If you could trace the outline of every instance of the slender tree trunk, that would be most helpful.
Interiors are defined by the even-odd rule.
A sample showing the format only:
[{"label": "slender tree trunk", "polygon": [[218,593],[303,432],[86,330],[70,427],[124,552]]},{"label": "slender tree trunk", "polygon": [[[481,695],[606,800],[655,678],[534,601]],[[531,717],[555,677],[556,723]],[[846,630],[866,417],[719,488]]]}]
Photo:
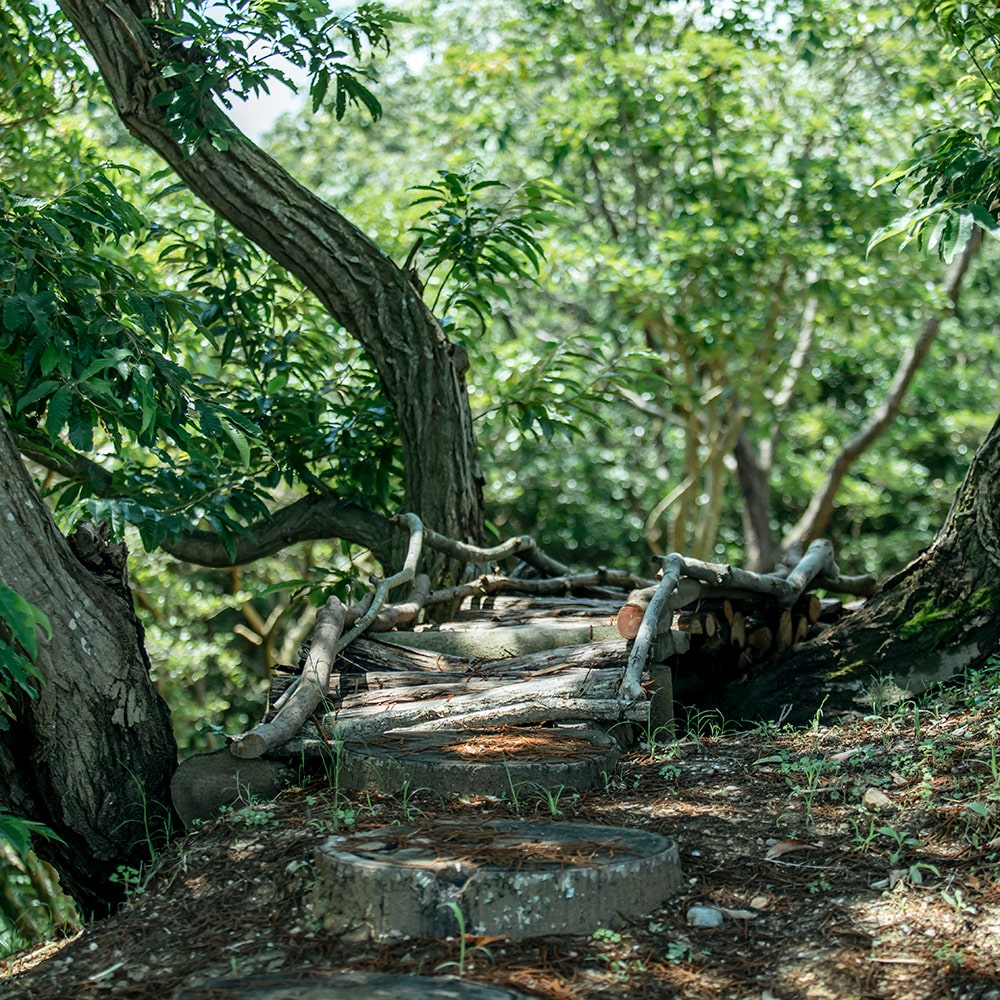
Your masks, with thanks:
[{"label": "slender tree trunk", "polygon": [[737,479],[743,501],[742,514],[746,568],[755,572],[768,572],[776,565],[773,534],[770,521],[771,505],[770,470],[759,462],[745,427],[741,432],[733,452],[736,461]]},{"label": "slender tree trunk", "polygon": [[[396,412],[400,435],[407,505],[438,532],[463,541],[480,542],[483,528],[482,477],[465,384],[463,363],[403,270],[335,209],[318,198],[249,140],[238,136],[222,151],[205,140],[195,151],[185,150],[168,127],[164,110],[151,102],[170,87],[161,70],[168,58],[149,22],[169,6],[137,0],[111,0],[97,5],[84,0],[60,0],[60,5],[82,37],[98,65],[122,121],[132,134],[157,152],[195,194],[303,282],[342,326],[362,343]],[[206,120],[225,121],[220,109],[206,101],[202,111]]]},{"label": "slender tree trunk", "polygon": [[885,431],[897,415],[916,372],[924,360],[939,332],[942,321],[956,311],[962,285],[971,264],[983,243],[983,231],[976,226],[962,253],[954,261],[945,281],[945,292],[950,303],[948,307],[927,319],[912,346],[904,355],[884,400],[853,438],[848,441],[834,459],[823,483],[812,499],[807,509],[785,537],[783,545],[786,549],[797,543],[806,543],[825,533],[833,514],[836,495],[844,478],[857,460]]},{"label": "slender tree trunk", "polygon": [[139,867],[164,838],[172,814],[168,782],[176,766],[176,751],[168,710],[151,682],[141,626],[135,615],[124,573],[125,547],[106,547],[77,535],[75,548],[60,534],[25,469],[0,410],[0,580],[43,611],[52,625],[52,639],[41,639],[37,664],[44,679],[37,699],[19,698],[10,730],[0,733],[0,809],[47,824],[65,843],[37,840],[35,849],[59,870],[64,886],[87,912],[104,912],[122,896],[122,886],[109,881],[119,866]]},{"label": "slender tree trunk", "polygon": [[902,693],[915,694],[1000,651],[1000,423],[998,419],[973,461],[942,528],[932,545],[903,571],[884,583],[878,596],[816,641],[802,646],[747,685],[732,688],[725,695],[726,708],[749,717],[776,718],[784,704],[793,704],[791,722],[809,719],[826,697],[826,710],[867,709],[870,687],[891,680]]}]

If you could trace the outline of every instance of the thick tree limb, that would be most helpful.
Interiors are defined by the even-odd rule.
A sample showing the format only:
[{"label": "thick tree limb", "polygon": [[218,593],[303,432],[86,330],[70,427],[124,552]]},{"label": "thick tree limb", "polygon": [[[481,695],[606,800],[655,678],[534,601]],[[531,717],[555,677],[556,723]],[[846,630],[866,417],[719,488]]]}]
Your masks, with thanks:
[{"label": "thick tree limb", "polygon": [[337,210],[316,196],[228,122],[221,109],[205,97],[196,112],[201,122],[232,129],[232,140],[216,145],[206,139],[191,149],[180,142],[170,124],[162,96],[177,87],[178,78],[168,76],[175,55],[173,34],[156,31],[157,19],[170,15],[169,5],[147,0],[105,0],[97,5],[83,0],[60,0],[60,6],[85,42],[99,68],[120,118],[130,133],[159,154],[195,194],[301,281],[341,325],[363,345],[395,410],[399,429],[408,506],[435,523],[436,528],[455,538],[478,541],[482,531],[482,477],[466,389],[451,344],[404,271]]},{"label": "thick tree limb", "polygon": [[[306,496],[247,526],[244,533],[235,539],[235,559],[231,556],[214,531],[196,529],[165,541],[160,548],[179,560],[197,565],[218,568],[247,564],[272,555],[298,542],[332,538],[339,538],[370,549],[383,562],[401,535],[398,519],[387,518],[327,491]],[[464,543],[424,527],[424,545],[462,563],[486,563],[515,556],[542,572],[561,577],[571,577],[571,568],[545,554],[531,536],[517,536],[492,547],[482,547]],[[88,482],[96,496],[112,497],[114,487],[112,475],[100,465],[60,443],[53,447],[43,434],[22,430],[18,436],[19,451],[31,460],[69,480]],[[442,603],[464,593],[449,597],[432,597],[431,603]],[[606,583],[618,586],[613,570]]]},{"label": "thick tree limb", "polygon": [[273,555],[298,542],[320,539],[339,538],[371,549],[377,556],[385,559],[400,531],[389,519],[332,494],[310,495],[276,511],[269,517],[247,526],[246,533],[235,538],[235,559],[229,555],[214,531],[195,530],[162,543],[162,549],[179,560],[202,566],[221,568],[246,564]]}]

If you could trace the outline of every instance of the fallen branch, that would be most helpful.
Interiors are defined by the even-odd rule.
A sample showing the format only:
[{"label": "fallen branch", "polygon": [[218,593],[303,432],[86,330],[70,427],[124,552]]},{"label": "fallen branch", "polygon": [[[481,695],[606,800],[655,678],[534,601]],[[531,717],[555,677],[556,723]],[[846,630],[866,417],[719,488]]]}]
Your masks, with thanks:
[{"label": "fallen branch", "polygon": [[[416,565],[420,555],[423,538],[423,526],[416,514],[408,513],[400,516],[399,520],[409,528],[411,533],[408,549],[403,568],[391,577],[375,580],[375,591],[349,611],[345,608],[345,620],[342,624],[342,628],[349,618],[355,621],[347,635],[340,636],[336,644],[336,652],[340,652],[368,629],[376,619],[390,590],[414,579]],[[295,695],[296,690],[303,678],[299,678],[283,695],[275,707],[280,715],[288,700]],[[246,754],[232,750],[239,756],[260,756],[267,748],[259,753],[250,753],[251,747],[256,748],[257,742],[252,742],[244,748]],[[245,736],[238,743],[246,743]],[[317,703],[311,707],[315,709]]]},{"label": "fallen branch", "polygon": [[427,598],[427,606],[452,603],[466,598],[515,593],[534,595],[560,595],[579,590],[603,587],[633,588],[650,586],[650,582],[629,572],[605,569],[601,569],[596,572],[564,575],[545,579],[526,579],[497,575],[484,575],[474,581],[433,592]]},{"label": "fallen branch", "polygon": [[317,615],[316,625],[313,631],[311,647],[299,683],[290,690],[279,711],[271,721],[262,723],[230,744],[229,749],[233,755],[242,759],[257,758],[295,736],[326,695],[346,616],[346,607],[335,597],[331,596]]}]

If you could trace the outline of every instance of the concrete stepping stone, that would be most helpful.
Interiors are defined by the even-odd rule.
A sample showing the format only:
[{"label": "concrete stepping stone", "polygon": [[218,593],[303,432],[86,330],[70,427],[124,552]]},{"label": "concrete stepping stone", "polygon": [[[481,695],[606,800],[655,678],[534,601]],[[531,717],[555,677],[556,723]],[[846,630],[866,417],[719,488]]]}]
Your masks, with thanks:
[{"label": "concrete stepping stone", "polygon": [[619,753],[616,741],[603,733],[586,729],[497,727],[477,729],[446,729],[431,731],[399,730],[384,733],[373,739],[344,741],[339,755],[340,787],[349,790],[375,790],[388,794],[427,788],[442,796],[467,796],[484,795],[514,797],[562,790],[583,791],[602,786],[614,772]]},{"label": "concrete stepping stone", "polygon": [[451,976],[435,977],[380,973],[347,973],[323,974],[305,972],[267,974],[238,979],[218,980],[204,985],[196,991],[186,991],[177,995],[177,1000],[209,996],[215,1000],[398,1000],[411,997],[421,1000],[529,1000],[525,995],[506,988],[471,982]]},{"label": "concrete stepping stone", "polygon": [[430,821],[418,825],[396,826],[329,838],[315,853],[311,908],[327,929],[362,940],[396,933],[419,937],[446,937],[460,934],[495,935],[516,939],[557,934],[589,934],[600,927],[647,915],[679,888],[682,879],[677,844],[666,836],[639,830],[574,822],[493,821],[476,826],[469,819]]}]

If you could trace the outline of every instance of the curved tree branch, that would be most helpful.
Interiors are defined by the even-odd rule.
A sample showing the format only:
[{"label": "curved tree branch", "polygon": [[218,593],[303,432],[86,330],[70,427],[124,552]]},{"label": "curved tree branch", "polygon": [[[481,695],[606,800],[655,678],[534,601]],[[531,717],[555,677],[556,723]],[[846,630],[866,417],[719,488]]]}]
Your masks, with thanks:
[{"label": "curved tree branch", "polygon": [[273,555],[287,547],[302,541],[337,538],[369,548],[382,563],[396,540],[404,534],[386,517],[332,494],[310,494],[278,510],[268,518],[253,523],[246,528],[246,533],[234,538],[235,558],[231,557],[214,531],[194,530],[162,543],[161,548],[179,560],[213,568],[221,568],[249,563]]},{"label": "curved tree branch", "polygon": [[982,245],[983,231],[977,226],[961,254],[955,260],[947,277],[945,289],[950,305],[926,320],[917,338],[902,360],[884,400],[854,437],[845,444],[834,460],[822,485],[797,523],[784,538],[783,547],[814,538],[824,532],[832,516],[836,495],[843,480],[854,463],[887,428],[898,413],[915,374],[939,333],[942,320],[955,313],[962,284],[972,261]]}]

